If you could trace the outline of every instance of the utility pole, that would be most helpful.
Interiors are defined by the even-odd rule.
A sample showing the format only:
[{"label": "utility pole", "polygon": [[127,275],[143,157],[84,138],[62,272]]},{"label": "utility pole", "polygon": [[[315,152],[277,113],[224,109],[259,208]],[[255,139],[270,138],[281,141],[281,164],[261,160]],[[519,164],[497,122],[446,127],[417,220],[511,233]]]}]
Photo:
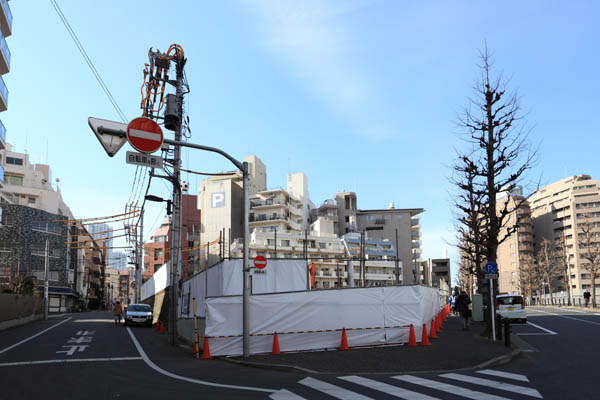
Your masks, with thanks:
[{"label": "utility pole", "polygon": [[144,261],[143,235],[143,228],[144,208],[141,209],[140,218],[139,245],[137,255],[138,255],[138,259],[136,271],[136,279],[135,298],[135,302],[138,303],[141,301],[141,295],[140,297],[142,282],[142,269]]},{"label": "utility pole", "polygon": [[398,253],[399,252],[398,245],[398,230],[396,227],[395,232],[395,241],[396,247],[395,266],[395,281],[396,285],[399,285],[399,272]]},{"label": "utility pole", "polygon": [[48,239],[46,239],[45,246],[44,273],[44,302],[43,319],[46,320],[48,319],[49,296],[48,295],[49,289],[48,276],[49,270],[48,272],[49,266],[49,258]]},{"label": "utility pole", "polygon": [[[177,341],[177,311],[178,289],[178,275],[181,262],[181,192],[180,179],[181,153],[181,146],[175,143],[174,148],[174,157],[173,162],[174,168],[172,180],[173,184],[173,211],[171,225],[172,244],[171,253],[171,276],[169,326],[169,341],[171,345],[175,345]],[[182,57],[176,58],[176,102],[178,120],[176,121],[174,138],[176,142],[180,142],[182,137],[183,101],[183,70],[186,59]]]}]

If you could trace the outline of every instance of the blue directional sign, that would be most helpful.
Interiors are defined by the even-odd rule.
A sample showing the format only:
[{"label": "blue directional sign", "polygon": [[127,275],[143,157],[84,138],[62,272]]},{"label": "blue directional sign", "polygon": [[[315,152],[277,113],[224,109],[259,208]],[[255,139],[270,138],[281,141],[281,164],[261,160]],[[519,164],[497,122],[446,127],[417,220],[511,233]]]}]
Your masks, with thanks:
[{"label": "blue directional sign", "polygon": [[493,262],[490,262],[486,263],[485,267],[484,267],[487,274],[497,274],[498,270],[497,269],[497,264]]}]

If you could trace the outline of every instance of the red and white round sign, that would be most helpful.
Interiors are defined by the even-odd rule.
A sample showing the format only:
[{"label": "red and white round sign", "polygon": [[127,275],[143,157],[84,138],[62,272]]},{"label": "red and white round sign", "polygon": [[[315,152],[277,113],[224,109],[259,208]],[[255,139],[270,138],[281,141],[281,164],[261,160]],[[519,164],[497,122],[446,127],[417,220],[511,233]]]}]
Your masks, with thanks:
[{"label": "red and white round sign", "polygon": [[127,131],[127,138],[132,147],[137,150],[144,153],[152,153],[160,149],[163,142],[163,135],[162,130],[158,124],[154,120],[144,117],[139,117],[134,119],[128,124]]},{"label": "red and white round sign", "polygon": [[262,269],[266,267],[267,265],[267,261],[265,257],[259,255],[254,258],[254,266],[259,269]]}]

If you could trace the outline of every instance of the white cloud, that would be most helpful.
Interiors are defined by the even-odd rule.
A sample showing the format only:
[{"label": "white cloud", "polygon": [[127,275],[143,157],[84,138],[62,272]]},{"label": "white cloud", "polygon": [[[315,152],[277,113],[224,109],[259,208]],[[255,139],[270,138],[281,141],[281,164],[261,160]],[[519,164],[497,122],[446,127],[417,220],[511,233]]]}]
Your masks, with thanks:
[{"label": "white cloud", "polygon": [[352,32],[344,21],[344,17],[369,5],[372,1],[350,1],[334,2],[299,0],[293,1],[247,2],[248,6],[256,12],[260,20],[259,29],[264,37],[262,44],[282,61],[290,71],[307,85],[310,91],[355,127],[353,133],[364,136],[380,138],[389,136],[391,132],[390,128],[379,126],[373,128],[369,117],[372,113],[377,95],[374,91],[367,71],[355,62],[355,51],[361,38]]}]

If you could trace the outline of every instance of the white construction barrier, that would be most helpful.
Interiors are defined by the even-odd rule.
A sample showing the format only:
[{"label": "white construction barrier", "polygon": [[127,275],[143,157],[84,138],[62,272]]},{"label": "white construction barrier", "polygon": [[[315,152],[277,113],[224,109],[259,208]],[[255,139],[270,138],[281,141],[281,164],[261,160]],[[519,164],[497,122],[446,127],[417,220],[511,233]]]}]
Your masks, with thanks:
[{"label": "white construction barrier", "polygon": [[[228,260],[217,264],[209,269],[207,278],[204,271],[197,274],[190,279],[182,283],[180,292],[179,311],[179,317],[192,317],[192,299],[196,298],[198,306],[197,316],[204,317],[206,308],[204,304],[204,298],[211,296],[220,296],[241,295],[243,288],[243,260]],[[250,273],[251,279],[251,294],[274,293],[307,290],[307,265],[305,260],[285,260],[269,259],[267,268],[262,270],[252,269]],[[208,293],[205,291],[208,285]]]},{"label": "white construction barrier", "polygon": [[142,301],[143,301],[165,290],[170,284],[170,263],[167,263],[160,268],[153,274],[151,278],[142,285],[140,296]]},{"label": "white construction barrier", "polygon": [[[421,340],[422,326],[426,322],[429,331],[431,321],[440,310],[439,294],[437,289],[421,286],[392,286],[388,287],[352,288],[256,295],[250,296],[250,354],[272,352],[273,334],[277,332],[281,351],[294,351],[333,348],[340,347],[342,327],[346,329],[349,347],[408,342],[410,324],[414,325],[417,341]],[[242,355],[242,296],[225,297],[209,297],[206,301],[206,327],[205,334],[208,338],[211,356]]]}]

